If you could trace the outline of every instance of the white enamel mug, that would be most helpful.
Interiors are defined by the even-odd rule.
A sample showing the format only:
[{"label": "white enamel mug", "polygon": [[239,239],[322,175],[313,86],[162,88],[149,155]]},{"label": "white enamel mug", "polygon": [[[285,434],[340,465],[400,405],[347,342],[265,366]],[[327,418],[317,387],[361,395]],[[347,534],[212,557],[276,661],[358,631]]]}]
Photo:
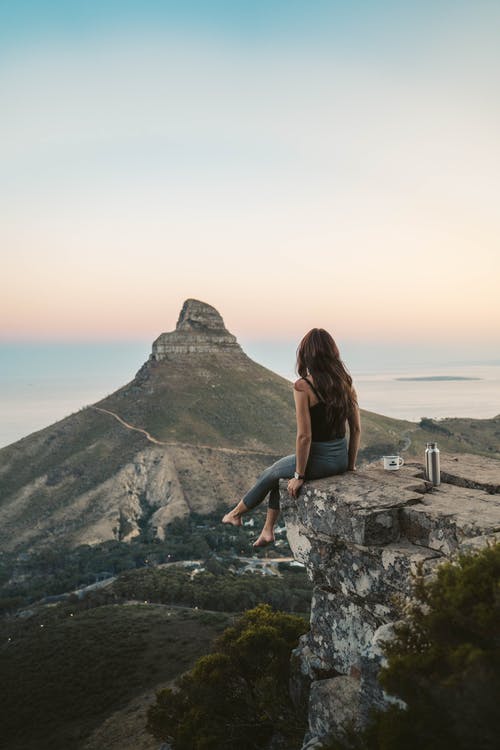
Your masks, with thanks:
[{"label": "white enamel mug", "polygon": [[383,461],[384,469],[391,471],[398,470],[404,463],[404,459],[396,454],[392,456],[384,456]]}]

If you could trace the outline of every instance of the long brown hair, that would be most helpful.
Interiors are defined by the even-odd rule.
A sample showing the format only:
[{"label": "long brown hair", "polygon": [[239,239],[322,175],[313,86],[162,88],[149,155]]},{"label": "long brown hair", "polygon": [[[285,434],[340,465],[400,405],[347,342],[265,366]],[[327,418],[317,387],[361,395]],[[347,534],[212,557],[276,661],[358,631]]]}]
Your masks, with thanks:
[{"label": "long brown hair", "polygon": [[321,328],[313,328],[302,339],[297,350],[297,372],[302,377],[306,377],[308,372],[313,378],[315,387],[321,399],[325,403],[327,420],[341,433],[345,427],[345,422],[355,405],[355,398],[352,385],[352,379],[340,357],[339,349],[331,335],[325,330]]}]

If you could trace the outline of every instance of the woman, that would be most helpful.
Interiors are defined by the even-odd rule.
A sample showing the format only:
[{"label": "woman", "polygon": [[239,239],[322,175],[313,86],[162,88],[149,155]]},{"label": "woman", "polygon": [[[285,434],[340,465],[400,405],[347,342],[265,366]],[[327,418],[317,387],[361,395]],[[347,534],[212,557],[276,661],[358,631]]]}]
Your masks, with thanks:
[{"label": "woman", "polygon": [[[323,329],[314,328],[303,337],[297,352],[297,371],[300,377],[294,384],[294,394],[297,424],[296,453],[279,460],[263,472],[255,484],[235,507],[222,518],[222,522],[238,526],[242,525],[241,516],[258,505],[269,492],[268,510],[264,527],[253,547],[262,547],[274,542],[274,527],[279,515],[279,478],[290,478],[287,488],[290,495],[297,496],[305,479],[315,479],[355,470],[360,438],[360,417],[356,394],[351,378],[341,360],[337,346],[329,333]],[[349,446],[345,437],[346,421],[349,425]]]}]

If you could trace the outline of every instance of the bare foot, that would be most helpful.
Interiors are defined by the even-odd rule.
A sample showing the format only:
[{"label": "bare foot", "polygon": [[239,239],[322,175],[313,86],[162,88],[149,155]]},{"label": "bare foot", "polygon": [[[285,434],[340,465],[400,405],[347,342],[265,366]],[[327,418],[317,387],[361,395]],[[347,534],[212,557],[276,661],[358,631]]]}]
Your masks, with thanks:
[{"label": "bare foot", "polygon": [[254,548],[263,547],[273,543],[275,540],[274,534],[271,532],[267,532],[263,530],[256,541],[252,544]]},{"label": "bare foot", "polygon": [[222,523],[230,524],[237,527],[242,526],[242,521],[241,516],[237,515],[237,516],[233,514],[233,511],[231,511],[224,515],[222,519]]}]

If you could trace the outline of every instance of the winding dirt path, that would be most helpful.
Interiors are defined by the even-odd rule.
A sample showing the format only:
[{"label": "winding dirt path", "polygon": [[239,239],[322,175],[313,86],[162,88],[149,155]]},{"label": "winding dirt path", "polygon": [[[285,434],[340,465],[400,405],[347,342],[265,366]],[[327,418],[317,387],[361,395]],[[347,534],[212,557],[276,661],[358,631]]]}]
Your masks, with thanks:
[{"label": "winding dirt path", "polygon": [[278,453],[262,450],[256,450],[220,447],[211,445],[195,444],[173,441],[163,441],[159,440],[153,436],[146,430],[128,423],[124,419],[114,412],[110,410],[95,406],[87,407],[111,416],[117,420],[121,425],[130,430],[143,434],[148,441],[156,445],[164,446],[190,448],[201,448],[226,453],[240,455],[244,454],[253,455],[261,455],[277,457]]}]

